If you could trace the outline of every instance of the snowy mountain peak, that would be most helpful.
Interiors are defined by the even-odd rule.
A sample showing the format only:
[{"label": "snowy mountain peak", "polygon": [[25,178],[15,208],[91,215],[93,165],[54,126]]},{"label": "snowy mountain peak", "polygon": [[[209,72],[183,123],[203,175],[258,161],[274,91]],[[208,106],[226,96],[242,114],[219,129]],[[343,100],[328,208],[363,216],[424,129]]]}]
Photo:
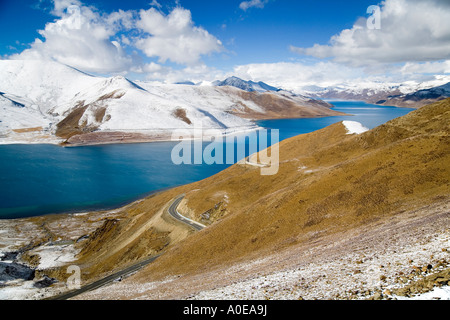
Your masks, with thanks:
[{"label": "snowy mountain peak", "polygon": [[[242,88],[252,94],[236,89],[214,87],[205,83],[197,85],[173,85],[149,83],[138,81],[134,82],[122,76],[107,77],[93,76],[57,62],[0,60],[0,136],[6,137],[2,141],[28,141],[34,137],[46,135],[51,139],[61,139],[71,144],[75,138],[75,144],[94,143],[101,141],[112,141],[121,135],[116,133],[141,134],[149,137],[154,134],[160,139],[175,129],[192,128],[193,124],[200,124],[205,127],[233,132],[256,128],[253,119],[303,116],[334,115],[329,104],[281,91],[262,82],[245,81],[236,77],[229,78],[219,84]],[[267,99],[261,92],[273,91],[271,98]],[[19,136],[17,130],[31,133],[25,137]]]},{"label": "snowy mountain peak", "polygon": [[263,82],[260,82],[246,81],[234,76],[228,78],[223,81],[216,81],[212,84],[215,86],[230,86],[238,88],[245,91],[252,92],[256,91],[259,92],[275,91],[276,92],[280,91],[280,89],[269,85]]},{"label": "snowy mountain peak", "polygon": [[114,89],[112,90],[119,89],[133,89],[140,88],[140,87],[131,81],[126,78],[122,76],[117,76],[109,78],[108,78],[104,80],[98,84],[98,89],[103,88],[101,89],[108,88],[109,90]]},{"label": "snowy mountain peak", "polygon": [[369,103],[392,106],[419,108],[425,105],[450,97],[450,77],[434,78],[436,79],[420,83],[414,81],[410,81],[402,83],[391,83],[373,82],[369,81],[358,83],[346,83],[324,88],[315,86],[305,87],[303,91],[305,94],[318,98],[332,100],[336,99],[343,100],[354,100],[365,101]]}]

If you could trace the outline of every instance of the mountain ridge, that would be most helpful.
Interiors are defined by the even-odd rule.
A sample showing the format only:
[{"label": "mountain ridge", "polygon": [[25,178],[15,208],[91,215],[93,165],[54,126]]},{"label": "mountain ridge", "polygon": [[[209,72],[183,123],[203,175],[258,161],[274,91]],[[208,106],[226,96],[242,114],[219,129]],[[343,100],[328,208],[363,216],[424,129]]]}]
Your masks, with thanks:
[{"label": "mountain ridge", "polygon": [[311,90],[305,90],[306,94],[318,98],[330,100],[353,100],[364,101],[368,103],[381,105],[402,107],[417,108],[439,101],[443,100],[450,97],[450,83],[448,78],[442,78],[444,79],[421,83],[388,84],[372,83],[364,83],[360,85],[351,84],[334,86],[327,88],[316,87]]},{"label": "mountain ridge", "polygon": [[[266,118],[332,116],[341,114],[331,109],[333,105],[313,99],[286,93],[253,91],[249,96],[247,91],[232,87],[150,84],[138,81],[132,81],[122,76],[117,76],[108,78],[92,76],[65,65],[54,62],[0,60],[0,90],[5,98],[13,96],[25,102],[23,110],[19,112],[1,99],[1,107],[5,110],[0,123],[3,143],[22,141],[32,143],[36,137],[43,137],[48,140],[71,145],[164,140],[170,139],[171,129],[189,129],[194,125],[212,129],[223,129],[229,132],[255,129],[255,125],[252,120]],[[275,112],[265,100],[273,102],[284,112]],[[18,132],[31,128],[43,128],[43,130],[30,131],[22,135]]]},{"label": "mountain ridge", "polygon": [[260,82],[248,81],[243,80],[235,76],[232,76],[222,81],[218,80],[213,82],[213,85],[218,87],[227,86],[235,87],[245,91],[252,92],[256,91],[259,92],[263,92],[272,91],[277,92],[282,90],[282,89],[271,86],[261,81]]}]

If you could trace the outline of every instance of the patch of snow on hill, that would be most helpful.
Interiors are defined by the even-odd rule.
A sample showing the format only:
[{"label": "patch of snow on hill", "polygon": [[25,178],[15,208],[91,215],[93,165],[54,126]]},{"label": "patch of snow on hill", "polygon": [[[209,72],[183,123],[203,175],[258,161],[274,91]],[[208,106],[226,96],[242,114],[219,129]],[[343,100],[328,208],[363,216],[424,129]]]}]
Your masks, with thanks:
[{"label": "patch of snow on hill", "polygon": [[343,123],[347,130],[347,134],[349,135],[356,134],[361,134],[365,132],[369,131],[369,129],[363,126],[361,123],[353,121],[343,121]]}]

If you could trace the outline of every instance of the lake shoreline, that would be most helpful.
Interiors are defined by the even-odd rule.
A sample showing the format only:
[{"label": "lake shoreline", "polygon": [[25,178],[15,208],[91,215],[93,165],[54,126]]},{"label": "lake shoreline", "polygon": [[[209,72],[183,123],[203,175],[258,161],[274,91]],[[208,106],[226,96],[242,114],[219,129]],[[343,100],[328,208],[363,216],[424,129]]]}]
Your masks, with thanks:
[{"label": "lake shoreline", "polygon": [[[74,136],[68,139],[60,138],[56,136],[39,137],[45,139],[42,141],[33,141],[33,137],[29,137],[24,140],[11,141],[11,142],[0,141],[0,146],[5,145],[53,145],[68,148],[72,148],[94,146],[112,145],[133,144],[161,143],[168,142],[179,142],[182,140],[172,140],[169,134],[170,130],[164,130],[158,131],[151,135],[145,134],[143,130],[129,131],[124,131],[117,130],[113,131],[97,131]],[[391,106],[374,104],[361,100],[354,100],[324,99],[323,101],[334,105],[330,110],[334,111],[335,115],[322,115],[303,117],[284,117],[280,118],[274,117],[255,119],[251,120],[255,123],[262,121],[291,120],[320,119],[321,118],[350,117],[355,116],[335,109],[340,109],[332,102],[343,103],[360,103],[369,106],[374,106],[378,108],[388,107],[386,108],[411,109],[413,110],[418,108],[403,106]],[[255,127],[250,127],[228,133],[224,132],[223,136],[245,133],[265,129],[255,124]],[[233,128],[223,129],[207,128],[203,130],[233,130]],[[175,130],[196,130],[184,128]],[[188,140],[197,140],[193,138]],[[29,135],[29,132],[24,133]]]},{"label": "lake shoreline", "polygon": [[[106,144],[67,146],[51,144],[16,144],[0,145],[3,150],[0,155],[2,182],[9,186],[0,198],[4,208],[0,210],[13,219],[51,214],[63,214],[114,209],[163,189],[171,188],[202,180],[226,169],[228,165],[177,166],[170,161],[174,145],[182,141],[152,140],[132,143],[117,142]],[[318,130],[334,123],[350,120],[359,122],[370,129],[408,112],[402,108],[373,106],[363,102],[339,102],[335,108],[344,111],[352,116],[291,119],[281,119],[257,122],[258,127],[252,130],[280,129],[280,141],[299,135]],[[380,110],[374,112],[374,107]]]},{"label": "lake shoreline", "polygon": [[[33,140],[33,136],[22,140],[21,139],[13,140],[10,142],[0,140],[0,146],[5,145],[52,145],[67,148],[72,148],[92,146],[135,144],[160,143],[167,142],[180,142],[183,140],[175,140],[171,138],[171,132],[178,130],[183,131],[196,130],[196,128],[182,128],[178,129],[159,131],[152,135],[143,133],[143,130],[129,131],[122,131],[118,130],[112,131],[97,131],[74,136],[68,139],[60,138],[56,136],[49,136],[42,140]],[[251,120],[255,123],[259,121],[278,120],[296,120],[328,118],[347,116],[354,116],[337,110],[335,115],[328,115],[304,117],[265,118]],[[213,130],[226,130],[222,135],[223,137],[242,134],[265,129],[256,125],[245,128],[230,128],[226,129],[212,128],[202,128],[206,131]],[[184,139],[193,141],[198,139],[193,138],[189,139]],[[29,132],[24,133],[29,135]]]}]

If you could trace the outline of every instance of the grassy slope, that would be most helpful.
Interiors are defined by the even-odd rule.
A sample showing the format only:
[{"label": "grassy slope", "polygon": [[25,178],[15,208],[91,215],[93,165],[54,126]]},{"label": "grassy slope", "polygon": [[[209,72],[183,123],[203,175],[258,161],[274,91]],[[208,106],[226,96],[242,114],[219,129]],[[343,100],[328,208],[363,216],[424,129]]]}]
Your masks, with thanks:
[{"label": "grassy slope", "polygon": [[322,236],[348,230],[394,216],[399,213],[432,203],[448,201],[450,173],[450,137],[449,133],[450,113],[450,99],[428,106],[360,135],[347,135],[343,124],[337,124],[313,133],[292,138],[280,144],[280,172],[277,176],[262,177],[258,168],[237,165],[213,177],[178,190],[187,193],[185,208],[198,219],[206,211],[220,207],[222,215],[225,206],[225,215],[210,227],[178,244],[142,273],[142,279],[157,278],[174,274],[198,272],[216,266],[262,256],[295,245],[304,244]]},{"label": "grassy slope", "polygon": [[[387,219],[399,213],[432,203],[448,201],[450,173],[450,140],[449,136],[450,99],[423,108],[361,135],[347,135],[345,127],[339,123],[322,130],[283,141],[280,145],[280,172],[274,176],[260,176],[260,168],[237,165],[205,180],[158,194],[120,210],[115,221],[106,221],[87,241],[80,244],[83,248],[78,263],[83,269],[83,279],[96,278],[106,272],[119,269],[163,250],[168,251],[138,276],[144,281],[182,273],[196,273],[213,267],[264,256],[279,250],[312,242],[322,237]],[[199,220],[205,212],[209,213],[211,226],[199,233],[193,235],[191,229],[172,223],[162,212],[171,200],[186,192],[186,200],[181,207],[183,213]]]},{"label": "grassy slope", "polygon": [[137,202],[121,209],[114,214],[114,218],[104,219],[102,225],[90,234],[89,239],[79,245],[81,251],[77,258],[77,263],[83,271],[83,277],[84,281],[100,278],[111,271],[117,271],[165,250],[171,245],[176,244],[194,232],[189,228],[173,221],[166,215],[164,210],[170,201],[180,193],[175,189],[149,197],[143,201]]}]

